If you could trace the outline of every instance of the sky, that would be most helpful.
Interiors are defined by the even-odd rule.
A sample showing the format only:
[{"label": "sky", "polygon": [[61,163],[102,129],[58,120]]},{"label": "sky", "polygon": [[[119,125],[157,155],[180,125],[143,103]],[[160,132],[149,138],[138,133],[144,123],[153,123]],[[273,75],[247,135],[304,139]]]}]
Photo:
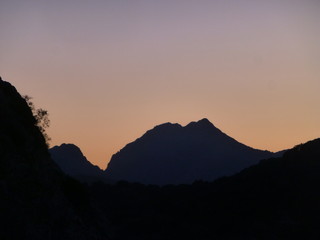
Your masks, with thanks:
[{"label": "sky", "polygon": [[0,74],[4,80],[11,82],[20,93],[32,96],[35,105],[48,110],[51,123],[48,133],[52,139],[51,146],[69,142],[79,146],[88,160],[104,169],[112,155],[156,125],[168,122],[186,124],[206,117],[217,127],[230,136],[247,145],[263,150],[278,151],[320,137],[320,0],[272,0],[268,1],[240,0],[160,0],[79,0],[75,1],[67,0],[44,1],[36,0],[0,0]]}]

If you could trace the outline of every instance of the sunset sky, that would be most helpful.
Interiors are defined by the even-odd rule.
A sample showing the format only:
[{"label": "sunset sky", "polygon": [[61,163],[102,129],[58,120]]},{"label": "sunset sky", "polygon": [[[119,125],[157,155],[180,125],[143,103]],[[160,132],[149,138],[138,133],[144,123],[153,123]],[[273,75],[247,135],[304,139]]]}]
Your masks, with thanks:
[{"label": "sunset sky", "polygon": [[0,0],[0,76],[15,85],[20,93],[31,95],[36,106],[48,109],[52,125],[48,131],[52,139],[51,146],[63,143],[73,143],[79,146],[91,162],[105,168],[112,155],[156,125],[166,122],[185,124],[206,117],[217,127],[235,139],[254,148],[276,151],[285,149],[320,136],[320,0],[270,0],[266,1],[242,0],[126,0],[76,0],[41,1],[37,0]]}]

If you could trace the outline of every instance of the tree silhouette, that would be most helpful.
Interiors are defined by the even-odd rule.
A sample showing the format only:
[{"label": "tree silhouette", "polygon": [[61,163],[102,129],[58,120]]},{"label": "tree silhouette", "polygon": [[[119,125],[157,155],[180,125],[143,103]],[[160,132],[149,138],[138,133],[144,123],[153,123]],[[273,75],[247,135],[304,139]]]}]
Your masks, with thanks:
[{"label": "tree silhouette", "polygon": [[27,95],[24,95],[23,97],[27,103],[32,112],[36,122],[36,125],[43,135],[48,146],[49,148],[49,143],[51,140],[51,139],[46,132],[46,130],[50,125],[50,120],[48,116],[48,111],[41,108],[37,109],[32,101],[30,100],[33,98]]}]

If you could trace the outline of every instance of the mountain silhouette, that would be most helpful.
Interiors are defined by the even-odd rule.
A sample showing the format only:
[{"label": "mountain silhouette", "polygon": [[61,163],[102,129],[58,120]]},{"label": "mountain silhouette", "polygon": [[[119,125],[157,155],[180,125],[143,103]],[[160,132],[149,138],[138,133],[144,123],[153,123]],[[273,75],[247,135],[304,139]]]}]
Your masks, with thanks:
[{"label": "mountain silhouette", "polygon": [[[320,239],[319,223],[320,219],[320,138],[307,142],[284,152],[283,156],[264,159],[231,176],[219,178],[212,182],[198,181],[188,184],[158,186],[120,181],[114,184],[106,184],[101,181],[90,184],[83,184],[66,175],[52,159],[47,148],[46,140],[28,104],[10,83],[3,81],[0,77],[0,239],[9,240],[21,239],[32,240],[46,239],[51,240],[85,240],[170,239],[200,240],[215,239]],[[136,175],[136,167],[150,166],[138,157],[143,156],[168,174],[169,178],[162,178],[161,184],[171,181],[190,180],[183,175],[173,178],[173,171],[166,171],[166,167],[173,166],[174,170],[184,168],[185,172],[191,174],[192,168],[182,164],[191,162],[195,171],[202,174],[205,168],[196,165],[206,164],[210,177],[214,167],[223,172],[240,171],[231,166],[236,165],[240,168],[258,161],[251,156],[264,158],[264,154],[274,156],[281,155],[253,149],[244,145],[229,137],[211,124],[206,118],[183,127],[178,124],[167,123],[156,127],[114,155],[114,166],[127,166],[121,163],[123,157],[134,156],[128,159],[138,163],[130,165]],[[61,160],[70,161],[70,167],[74,174],[81,172],[95,172],[95,167],[88,163],[78,147],[71,144],[64,144],[54,148],[57,153],[62,154]],[[148,169],[140,172],[144,178]],[[155,171],[157,177],[164,177]],[[213,162],[210,166],[206,161]]]},{"label": "mountain silhouette", "polygon": [[259,160],[276,156],[271,152],[254,149],[243,144],[228,136],[217,128],[207,119],[203,119],[197,122],[192,122],[184,127],[178,124],[167,123],[157,126],[151,130],[147,131],[142,137],[127,145],[117,153],[113,155],[105,171],[108,176],[113,179],[144,183],[145,184],[160,184],[158,185],[170,184],[191,183],[196,180],[204,180],[211,181],[219,177],[233,174],[251,165],[258,163]]},{"label": "mountain silhouette", "polygon": [[80,148],[73,144],[63,144],[59,146],[55,146],[49,150],[50,154],[52,158],[62,170],[65,173],[81,181],[86,182],[91,182],[100,180],[108,183],[112,182],[109,178],[108,180],[104,171],[99,168],[99,167],[94,165],[90,162],[86,158],[81,151]]},{"label": "mountain silhouette", "polygon": [[35,240],[46,239],[107,239],[106,232],[100,225],[104,223],[103,218],[98,217],[90,202],[85,189],[80,183],[64,175],[60,169],[50,157],[47,147],[46,140],[31,109],[26,101],[10,83],[3,81],[0,77],[0,202],[0,239],[31,239]]}]

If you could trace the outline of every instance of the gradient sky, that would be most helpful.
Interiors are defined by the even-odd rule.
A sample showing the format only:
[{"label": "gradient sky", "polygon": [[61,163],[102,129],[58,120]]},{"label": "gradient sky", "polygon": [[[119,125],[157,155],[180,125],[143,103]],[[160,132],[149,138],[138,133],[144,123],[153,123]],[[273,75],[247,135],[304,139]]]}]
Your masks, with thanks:
[{"label": "gradient sky", "polygon": [[51,126],[48,132],[52,139],[51,146],[66,142],[78,145],[91,162],[105,168],[112,154],[116,152],[154,126],[166,122],[177,122],[183,125],[206,117],[216,126],[239,141],[256,148],[278,151],[320,136],[320,0],[271,0],[267,1],[241,0],[199,0],[195,1],[183,0],[116,0],[112,1],[102,0],[57,0],[53,1],[27,0],[0,0],[0,74],[4,80],[11,82],[21,93],[31,95],[36,106],[49,110]]}]

